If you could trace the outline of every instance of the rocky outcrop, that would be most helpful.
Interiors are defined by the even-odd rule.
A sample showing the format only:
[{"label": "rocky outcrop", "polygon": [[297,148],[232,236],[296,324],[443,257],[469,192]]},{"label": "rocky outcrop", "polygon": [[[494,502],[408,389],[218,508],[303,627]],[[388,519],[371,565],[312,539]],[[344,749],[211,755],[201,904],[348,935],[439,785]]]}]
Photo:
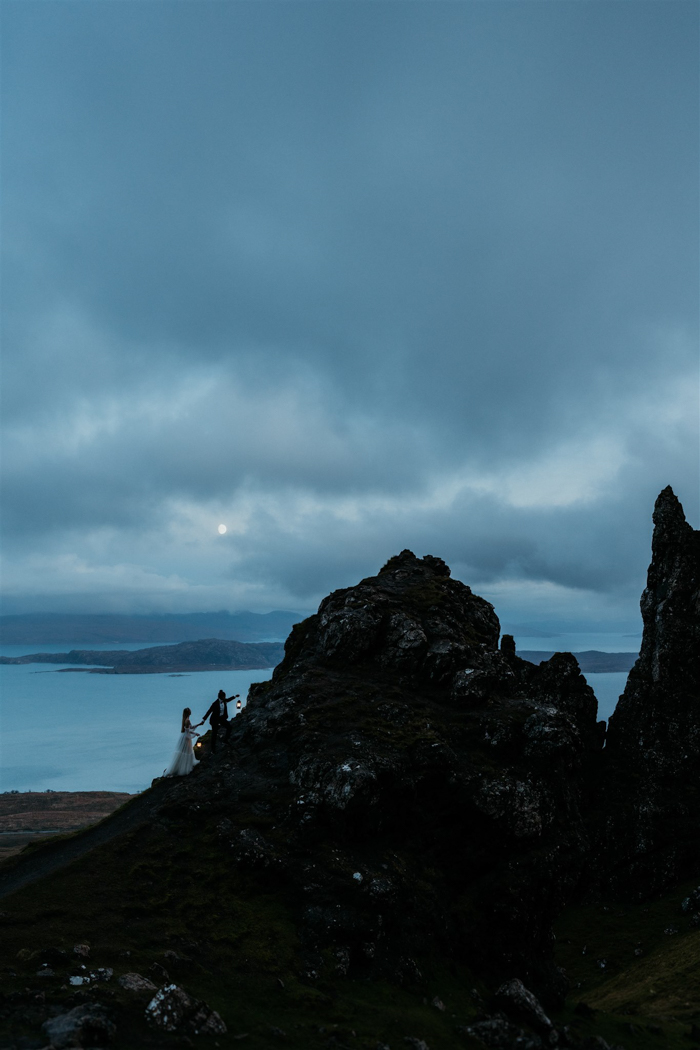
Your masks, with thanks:
[{"label": "rocky outcrop", "polygon": [[415,958],[434,953],[467,964],[500,982],[517,976],[551,1002],[561,995],[565,982],[552,963],[550,922],[580,873],[582,856],[590,846],[584,815],[602,746],[595,698],[571,654],[558,654],[537,667],[518,658],[511,638],[498,650],[499,624],[492,606],[455,579],[441,559],[402,551],[375,576],[325,598],[316,614],[294,628],[271,681],[252,686],[246,710],[234,723],[230,749],[211,757],[172,790],[162,816],[173,823],[208,816],[223,851],[233,865],[284,895],[298,913],[301,974],[310,981],[322,973],[377,972],[411,985],[421,979]]},{"label": "rocky outcrop", "polygon": [[655,507],[651,565],[641,602],[644,630],[640,655],[629,676],[627,686],[610,721],[606,750],[607,773],[606,794],[610,807],[604,844],[606,869],[612,867],[611,879],[642,896],[696,871],[700,861],[700,534],[686,522],[683,509],[669,486],[659,494]]},{"label": "rocky outcrop", "polygon": [[227,1033],[227,1029],[219,1014],[202,1001],[193,999],[185,990],[175,984],[169,984],[159,989],[146,1008],[145,1017],[150,1024],[167,1032],[189,1032],[195,1035],[219,1035]]},{"label": "rocky outcrop", "polygon": [[42,1026],[50,1040],[50,1045],[57,1050],[72,1047],[105,1047],[111,1042],[117,1029],[108,1017],[101,1003],[85,1003],[77,1006],[65,1014],[61,1014],[45,1022]]}]

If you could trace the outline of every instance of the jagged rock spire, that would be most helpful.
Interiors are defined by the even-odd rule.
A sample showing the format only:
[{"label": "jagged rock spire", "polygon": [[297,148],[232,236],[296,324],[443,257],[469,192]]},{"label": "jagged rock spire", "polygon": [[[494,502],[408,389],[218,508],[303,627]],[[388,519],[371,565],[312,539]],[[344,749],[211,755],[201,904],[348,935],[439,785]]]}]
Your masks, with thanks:
[{"label": "jagged rock spire", "polygon": [[655,504],[651,562],[641,604],[644,627],[641,651],[609,726],[606,753],[616,803],[611,819],[611,838],[621,845],[620,864],[632,864],[637,873],[640,892],[662,886],[669,878],[682,876],[683,870],[700,858],[700,844],[697,840],[697,782],[700,765],[700,534],[687,523],[680,503],[669,485],[661,492]]},{"label": "jagged rock spire", "polygon": [[682,505],[669,485],[661,491],[655,503],[653,515],[653,521],[655,526],[654,541],[661,540],[672,535],[680,534],[690,529],[685,517]]}]

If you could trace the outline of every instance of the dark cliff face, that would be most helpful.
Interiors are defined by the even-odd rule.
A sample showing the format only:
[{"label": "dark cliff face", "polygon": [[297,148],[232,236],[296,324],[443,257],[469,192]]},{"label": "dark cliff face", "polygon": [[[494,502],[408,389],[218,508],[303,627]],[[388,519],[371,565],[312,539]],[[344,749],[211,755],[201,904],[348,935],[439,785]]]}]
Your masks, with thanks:
[{"label": "dark cliff face", "polygon": [[700,835],[697,830],[700,811],[700,534],[686,522],[683,509],[669,486],[659,496],[655,505],[652,555],[647,584],[641,600],[644,631],[639,659],[630,673],[627,686],[610,721],[606,748],[607,782],[613,807],[607,825],[606,846],[614,880],[629,884],[640,894],[647,894],[685,875],[700,863]]},{"label": "dark cliff face", "polygon": [[208,819],[231,862],[284,895],[298,913],[301,970],[312,978],[322,971],[381,973],[409,982],[415,979],[415,958],[433,955],[464,962],[497,979],[519,977],[554,1000],[565,984],[552,962],[550,921],[579,876],[582,855],[590,846],[583,817],[602,742],[596,724],[596,701],[571,655],[559,654],[537,667],[519,659],[508,642],[498,651],[499,623],[491,605],[451,577],[443,561],[403,551],[376,576],[327,597],[316,614],[294,628],[272,680],[252,687],[247,708],[234,724],[231,747],[205,760],[195,773],[175,786],[165,814],[169,820]]}]

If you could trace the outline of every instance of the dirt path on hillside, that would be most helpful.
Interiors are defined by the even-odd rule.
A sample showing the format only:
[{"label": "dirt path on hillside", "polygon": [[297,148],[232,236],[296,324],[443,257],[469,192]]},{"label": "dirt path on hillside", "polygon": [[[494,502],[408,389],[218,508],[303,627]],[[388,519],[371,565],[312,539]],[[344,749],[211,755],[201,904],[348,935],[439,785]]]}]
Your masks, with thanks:
[{"label": "dirt path on hillside", "polygon": [[171,780],[164,780],[127,802],[104,819],[67,839],[55,841],[45,840],[41,847],[28,853],[23,853],[11,858],[0,866],[0,898],[6,897],[27,885],[62,868],[81,857],[94,848],[146,822],[154,817],[165,796],[175,782]]}]

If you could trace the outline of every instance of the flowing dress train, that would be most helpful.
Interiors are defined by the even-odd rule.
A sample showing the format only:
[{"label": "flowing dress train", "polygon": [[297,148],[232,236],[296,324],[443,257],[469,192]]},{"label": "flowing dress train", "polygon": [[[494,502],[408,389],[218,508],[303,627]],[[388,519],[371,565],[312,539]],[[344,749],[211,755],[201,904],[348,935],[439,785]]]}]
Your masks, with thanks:
[{"label": "flowing dress train", "polygon": [[167,770],[165,770],[163,776],[182,776],[190,773],[198,762],[194,757],[193,744],[193,740],[198,734],[191,728],[187,727],[182,731],[173,755],[171,763]]}]

